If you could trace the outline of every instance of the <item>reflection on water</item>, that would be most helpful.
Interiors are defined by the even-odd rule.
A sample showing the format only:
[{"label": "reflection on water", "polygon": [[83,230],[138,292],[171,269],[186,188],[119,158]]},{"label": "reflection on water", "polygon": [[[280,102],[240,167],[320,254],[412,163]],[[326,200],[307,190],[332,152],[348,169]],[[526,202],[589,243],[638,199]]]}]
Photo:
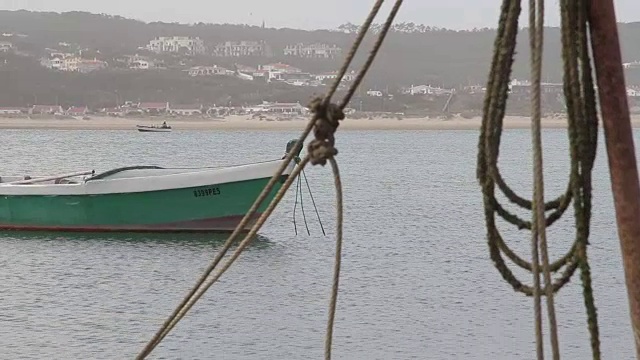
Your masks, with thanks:
[{"label": "reflection on water", "polygon": [[[64,242],[93,242],[118,244],[119,243],[123,244],[130,243],[151,245],[155,244],[160,245],[167,244],[191,246],[201,246],[221,245],[230,237],[231,233],[205,233],[201,232],[187,233],[163,233],[141,232],[92,232],[88,233],[78,232],[53,232],[31,231],[0,231],[0,237],[6,241],[14,240],[25,241]],[[257,249],[269,247],[273,242],[265,235],[258,234],[252,237],[251,244],[246,250],[253,248]],[[236,239],[235,244],[239,243],[247,235],[240,233]]]}]

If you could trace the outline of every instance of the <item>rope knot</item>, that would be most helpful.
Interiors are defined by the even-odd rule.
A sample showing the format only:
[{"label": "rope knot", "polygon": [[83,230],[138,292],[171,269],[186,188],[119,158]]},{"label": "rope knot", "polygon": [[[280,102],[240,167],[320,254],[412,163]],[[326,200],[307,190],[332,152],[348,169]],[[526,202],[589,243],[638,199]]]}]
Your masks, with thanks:
[{"label": "rope knot", "polygon": [[339,106],[333,103],[325,103],[321,97],[316,97],[309,105],[310,110],[316,119],[314,125],[314,133],[315,139],[310,142],[308,146],[308,152],[311,164],[315,165],[319,164],[324,166],[327,160],[338,154],[338,150],[334,147],[335,143],[335,139],[334,135],[339,125],[339,121],[345,118],[343,111]]}]

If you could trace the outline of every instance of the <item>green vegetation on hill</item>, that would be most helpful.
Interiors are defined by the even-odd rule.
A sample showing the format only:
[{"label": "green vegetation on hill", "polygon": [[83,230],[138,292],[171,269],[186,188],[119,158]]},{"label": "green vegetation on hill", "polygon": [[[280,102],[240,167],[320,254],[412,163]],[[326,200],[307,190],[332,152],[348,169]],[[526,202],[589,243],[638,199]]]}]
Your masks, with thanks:
[{"label": "green vegetation on hill", "polygon": [[[297,101],[306,102],[312,94],[321,92],[323,88],[308,88],[244,81],[230,77],[191,78],[178,69],[138,72],[111,69],[88,74],[60,73],[42,68],[37,59],[48,54],[46,48],[65,51],[60,42],[71,44],[71,50],[84,49],[83,57],[95,57],[115,65],[115,59],[123,55],[144,54],[145,50],[138,49],[157,36],[198,36],[210,48],[223,41],[264,40],[274,51],[272,58],[220,58],[203,56],[172,60],[185,66],[215,64],[229,68],[235,63],[251,66],[281,61],[312,73],[337,70],[342,59],[307,59],[282,56],[282,51],[287,44],[319,42],[338,45],[347,52],[353,41],[355,25],[347,23],[335,30],[311,31],[225,24],[208,24],[146,23],[121,17],[77,12],[62,13],[18,11],[0,11],[0,33],[23,34],[27,37],[0,38],[11,42],[27,57],[0,53],[0,106],[55,102],[69,104],[106,105],[115,101],[117,91],[121,100],[162,100],[184,102],[218,103],[231,101],[237,104],[262,100]],[[466,31],[455,31],[405,23],[397,24],[382,48],[361,90],[373,88],[394,91],[403,86],[426,84],[447,87],[482,84],[486,81],[495,34],[494,29],[477,29]],[[559,28],[546,28],[543,77],[545,81],[558,82],[562,81]],[[619,24],[624,62],[640,60],[640,23]],[[520,32],[513,78],[528,78],[528,35],[526,29]],[[355,65],[356,69],[362,62],[373,42],[375,34],[369,34]],[[640,85],[640,68],[627,71],[627,84]],[[398,98],[385,105],[400,110],[414,105],[400,104]],[[473,98],[466,103],[478,103]],[[366,99],[370,104],[376,100]]]}]

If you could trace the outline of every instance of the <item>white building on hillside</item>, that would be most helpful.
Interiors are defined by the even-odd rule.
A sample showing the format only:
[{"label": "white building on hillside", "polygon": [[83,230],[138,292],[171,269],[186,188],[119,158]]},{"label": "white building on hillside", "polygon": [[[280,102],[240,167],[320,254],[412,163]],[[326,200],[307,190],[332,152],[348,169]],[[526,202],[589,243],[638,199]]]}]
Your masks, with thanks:
[{"label": "white building on hillside", "polygon": [[418,86],[411,85],[411,87],[403,89],[402,93],[410,95],[440,95],[455,93],[455,89],[445,89],[440,87],[436,87],[429,85],[416,85]]},{"label": "white building on hillside", "polygon": [[0,52],[8,52],[13,49],[13,44],[10,42],[4,41],[0,41]]},{"label": "white building on hillside", "polygon": [[194,55],[205,53],[205,49],[204,42],[197,37],[173,36],[175,37],[159,37],[153,40],[147,45],[147,49],[156,53],[175,53],[183,51],[188,54]]},{"label": "white building on hillside", "polygon": [[335,45],[331,45],[322,43],[317,43],[306,45],[302,43],[294,44],[286,46],[283,52],[285,56],[293,56],[307,58],[333,58],[338,57],[342,55],[342,48]]},{"label": "white building on hillside", "polygon": [[233,74],[233,72],[221,67],[215,65],[212,66],[197,66],[191,67],[188,71],[189,76],[203,76],[224,75],[228,75]]},{"label": "white building on hillside", "polygon": [[273,103],[265,101],[261,104],[243,108],[248,114],[265,113],[276,114],[289,115],[305,115],[309,113],[309,109],[299,103],[279,103],[277,102]]},{"label": "white building on hillside", "polygon": [[213,53],[214,56],[225,57],[244,57],[248,56],[269,57],[273,56],[270,46],[263,41],[226,41],[228,42],[221,43],[216,46]]},{"label": "white building on hillside", "polygon": [[640,68],[640,61],[636,61],[638,60],[630,62],[624,63],[623,64],[623,68],[627,69],[631,69]]}]

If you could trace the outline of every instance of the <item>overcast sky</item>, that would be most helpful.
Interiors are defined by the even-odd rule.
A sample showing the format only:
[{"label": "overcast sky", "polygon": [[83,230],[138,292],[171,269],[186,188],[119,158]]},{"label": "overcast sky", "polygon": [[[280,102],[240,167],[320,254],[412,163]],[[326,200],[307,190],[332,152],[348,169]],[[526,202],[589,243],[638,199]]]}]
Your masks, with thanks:
[{"label": "overcast sky", "polygon": [[[0,10],[15,10],[22,9],[38,11],[86,11],[96,13],[116,14],[145,21],[225,23],[245,23],[259,25],[265,20],[267,27],[286,27],[307,29],[334,28],[345,22],[361,23],[374,0],[0,0]],[[398,16],[398,21],[411,21],[427,25],[457,29],[468,29],[476,27],[495,27],[497,23],[500,0],[405,0],[403,7]],[[640,20],[640,2],[636,0],[615,0],[618,21],[627,22]],[[547,26],[558,26],[557,6],[558,0],[547,1],[548,6]],[[387,0],[385,9],[389,9],[393,0]],[[523,0],[523,7],[528,3]]]}]

